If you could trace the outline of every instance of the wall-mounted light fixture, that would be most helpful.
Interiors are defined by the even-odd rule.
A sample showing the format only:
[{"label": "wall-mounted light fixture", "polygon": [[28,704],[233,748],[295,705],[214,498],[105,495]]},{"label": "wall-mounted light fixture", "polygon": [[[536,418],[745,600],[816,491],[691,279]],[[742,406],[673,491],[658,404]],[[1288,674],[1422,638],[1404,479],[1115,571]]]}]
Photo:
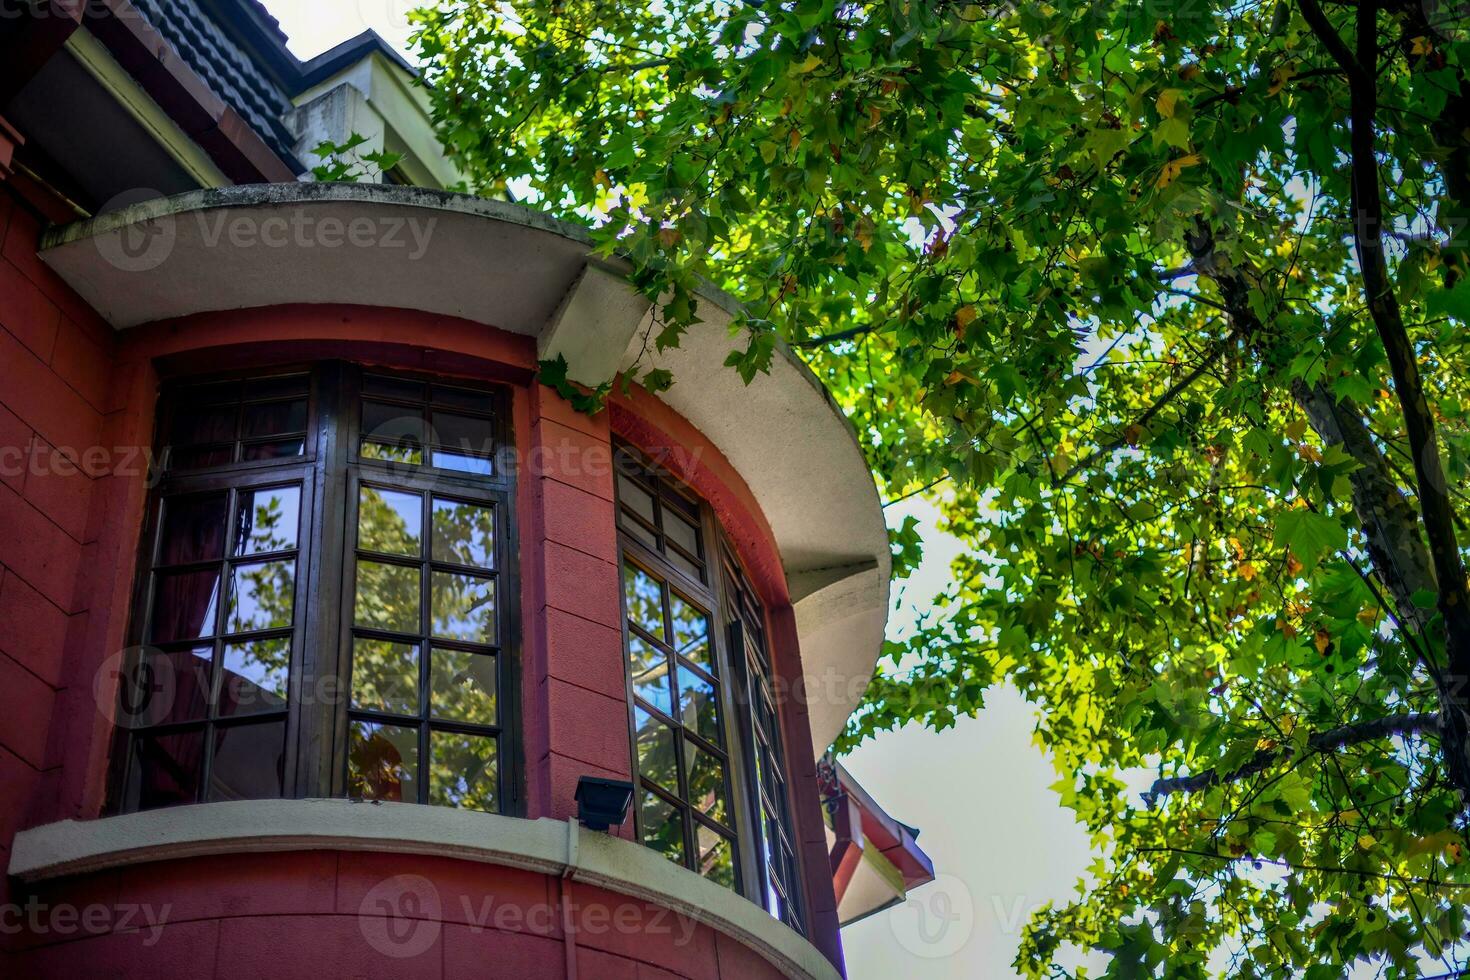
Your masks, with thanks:
[{"label": "wall-mounted light fixture", "polygon": [[591,830],[606,831],[612,826],[619,826],[625,821],[635,788],[631,782],[582,775],[579,780],[574,797],[578,805],[578,821]]}]

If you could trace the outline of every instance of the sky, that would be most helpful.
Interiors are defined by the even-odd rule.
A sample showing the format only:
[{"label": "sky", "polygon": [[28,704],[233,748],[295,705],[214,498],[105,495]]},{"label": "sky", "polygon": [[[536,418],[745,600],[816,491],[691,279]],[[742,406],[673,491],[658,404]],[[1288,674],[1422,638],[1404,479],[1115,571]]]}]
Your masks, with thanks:
[{"label": "sky", "polygon": [[[867,790],[895,817],[921,830],[920,843],[937,868],[938,880],[911,893],[908,903],[845,928],[843,940],[850,980],[890,980],[901,977],[941,980],[1003,980],[1016,975],[1010,966],[1028,913],[1045,902],[1067,900],[1090,858],[1086,837],[1048,787],[1057,780],[1052,767],[1031,739],[1035,713],[1012,688],[991,690],[984,713],[940,734],[913,725],[867,742],[843,762]],[[413,61],[407,12],[418,4],[408,0],[264,0],[297,57],[306,60],[371,27]],[[908,513],[919,519],[926,543],[925,561],[909,581],[890,624],[891,632],[903,629],[943,585],[959,543],[937,532],[931,507],[916,498],[887,510],[888,520],[896,527]]]}]

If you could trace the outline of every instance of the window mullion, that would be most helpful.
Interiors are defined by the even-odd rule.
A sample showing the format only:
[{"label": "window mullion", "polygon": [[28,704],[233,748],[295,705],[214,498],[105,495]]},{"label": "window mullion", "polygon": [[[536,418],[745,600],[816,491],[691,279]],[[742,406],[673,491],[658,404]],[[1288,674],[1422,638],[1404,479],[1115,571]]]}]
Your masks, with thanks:
[{"label": "window mullion", "polygon": [[324,365],[317,374],[314,480],[309,539],[314,543],[300,587],[302,597],[310,597],[300,656],[300,684],[297,701],[297,767],[296,797],[333,796],[341,794],[343,777],[339,746],[345,742],[345,690],[340,680],[344,675],[346,642],[342,623],[344,567],[347,531],[347,453],[354,414],[347,410],[350,386],[346,365],[334,362]]}]

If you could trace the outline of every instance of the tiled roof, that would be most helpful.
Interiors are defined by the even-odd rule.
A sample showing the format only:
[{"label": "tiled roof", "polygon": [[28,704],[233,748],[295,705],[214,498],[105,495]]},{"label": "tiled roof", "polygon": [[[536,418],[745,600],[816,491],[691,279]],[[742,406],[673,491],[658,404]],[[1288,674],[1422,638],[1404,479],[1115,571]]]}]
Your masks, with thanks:
[{"label": "tiled roof", "polygon": [[[232,106],[276,152],[288,160],[294,159],[291,136],[280,119],[292,106],[290,92],[266,73],[259,62],[227,33],[199,0],[133,0],[134,4],[216,94]],[[252,0],[246,0],[261,14],[262,26],[273,32],[283,55],[285,38],[274,19]]]}]

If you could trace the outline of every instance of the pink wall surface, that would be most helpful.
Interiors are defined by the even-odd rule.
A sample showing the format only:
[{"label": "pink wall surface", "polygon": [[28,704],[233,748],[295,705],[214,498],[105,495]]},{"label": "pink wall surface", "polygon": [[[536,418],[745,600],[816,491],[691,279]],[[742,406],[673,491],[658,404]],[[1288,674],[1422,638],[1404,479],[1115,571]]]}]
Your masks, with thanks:
[{"label": "pink wall surface", "polygon": [[0,931],[24,922],[26,928],[0,956],[0,974],[9,977],[226,978],[502,978],[520,980],[574,976],[580,980],[765,980],[782,976],[770,963],[731,938],[668,910],[584,884],[571,885],[541,874],[456,860],[354,852],[320,851],[175,860],[76,877],[17,895],[15,912],[0,917]]},{"label": "pink wall surface", "polygon": [[[680,448],[666,458],[699,460],[677,474],[711,501],[770,607],[776,669],[787,680],[800,676],[795,630],[775,542],[755,500],[738,474],[698,430],[649,395],[622,398],[594,418],[579,414],[550,389],[534,383],[534,341],[467,321],[409,311],[333,306],[291,306],[200,315],[115,333],[35,257],[40,220],[0,187],[0,366],[0,693],[0,862],[18,829],[102,812],[112,728],[106,710],[116,697],[115,654],[125,646],[159,378],[170,374],[329,357],[506,383],[512,391],[520,537],[522,740],[528,817],[574,816],[573,790],[581,774],[632,778],[620,613],[621,580],[611,474],[613,432],[649,451]],[[503,896],[507,902],[562,908],[558,880],[458,861],[314,853],[179,861],[54,882],[37,892],[0,880],[1,976],[388,975],[565,976],[564,928],[479,930],[454,917],[463,894]],[[775,974],[763,959],[703,927],[675,946],[648,932],[582,931],[575,953],[583,977],[760,977]],[[792,698],[782,708],[814,943],[836,964],[841,956],[805,707]],[[363,941],[355,903],[366,886],[401,874],[421,875],[442,894],[444,924],[431,948],[413,959],[385,956]],[[35,895],[49,906],[173,905],[165,938],[145,945],[149,933],[106,926],[89,931],[10,929],[2,911]],[[580,907],[642,905],[577,885]]]}]

